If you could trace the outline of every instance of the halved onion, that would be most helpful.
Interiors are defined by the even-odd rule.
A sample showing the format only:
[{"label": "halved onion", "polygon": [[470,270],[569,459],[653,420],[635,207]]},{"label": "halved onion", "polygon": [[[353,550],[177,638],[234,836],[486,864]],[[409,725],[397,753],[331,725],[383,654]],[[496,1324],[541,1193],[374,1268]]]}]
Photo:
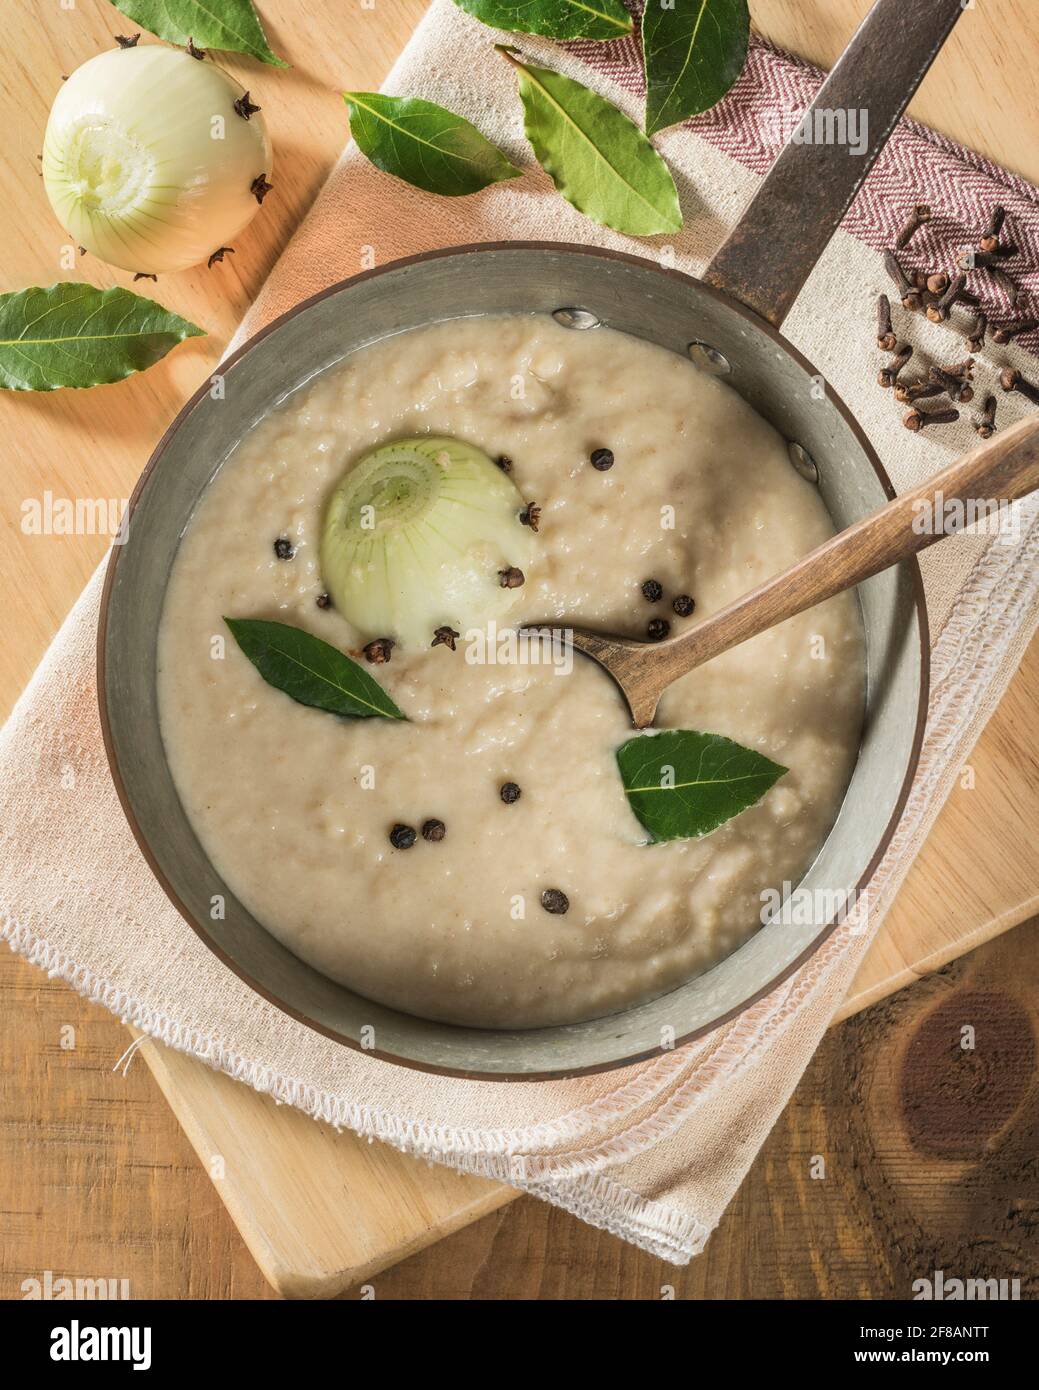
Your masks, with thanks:
[{"label": "halved onion", "polygon": [[261,113],[255,112],[246,120],[233,107],[245,90],[212,63],[168,46],[148,45],[105,52],[84,63],[65,81],[53,104],[44,139],[42,167],[46,191],[57,216],[74,241],[107,263],[137,272],[174,272],[196,264],[232,241],[257,212],[258,201],[250,186],[258,176],[271,174],[271,148]]},{"label": "halved onion", "polygon": [[507,475],[476,447],[446,436],[401,439],[364,454],[347,472],[330,498],[324,521],[320,557],[323,580],[338,609],[365,637],[391,636],[408,646],[429,646],[436,628],[447,624],[462,633],[506,616],[520,591],[502,586],[500,572],[515,567],[525,572],[535,551],[533,533],[518,520],[525,501]]}]

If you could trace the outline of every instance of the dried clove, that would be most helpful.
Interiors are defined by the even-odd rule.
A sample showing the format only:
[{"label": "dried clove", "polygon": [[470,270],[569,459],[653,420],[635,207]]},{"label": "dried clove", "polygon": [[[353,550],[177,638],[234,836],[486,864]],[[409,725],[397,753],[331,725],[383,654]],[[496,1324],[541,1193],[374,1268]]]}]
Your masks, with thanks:
[{"label": "dried clove", "polygon": [[946,366],[942,369],[951,375],[962,379],[973,380],[975,363],[972,357],[968,357],[964,361]]},{"label": "dried clove", "polygon": [[156,273],[136,272],[133,277],[134,282],[147,279],[157,282],[158,277]]},{"label": "dried clove", "polygon": [[214,264],[222,262],[226,254],[235,254],[234,248],[227,246],[221,246],[209,256],[207,263],[207,268],[212,268]]},{"label": "dried clove", "polygon": [[938,366],[932,366],[929,370],[929,377],[932,382],[942,388],[952,399],[961,403],[969,403],[973,398],[973,391],[964,378],[958,374]]},{"label": "dried clove", "polygon": [[1039,325],[1039,320],[1026,317],[996,330],[993,335],[994,341],[998,344],[1007,344],[1017,337],[1034,331]]},{"label": "dried clove", "polygon": [[944,389],[941,385],[925,380],[917,380],[919,381],[895,383],[894,393],[896,400],[902,403],[911,404],[917,400],[924,399],[944,394]]},{"label": "dried clove", "polygon": [[926,314],[929,320],[938,323],[947,320],[953,303],[959,298],[964,290],[967,275],[960,273],[952,280],[944,293],[937,302],[927,307]]},{"label": "dried clove", "polygon": [[250,192],[255,196],[258,203],[262,204],[263,200],[266,195],[274,186],[267,181],[265,172],[255,178],[250,185]]},{"label": "dried clove", "polygon": [[542,508],[534,502],[529,502],[525,508],[519,515],[519,519],[522,524],[529,527],[535,534],[539,531],[539,522]]},{"label": "dried clove", "polygon": [[1001,205],[997,205],[992,208],[988,225],[979,242],[979,247],[984,252],[992,252],[999,246],[999,235],[1005,219],[1005,210]]},{"label": "dried clove", "polygon": [[1020,372],[1013,368],[1007,367],[1000,373],[1000,386],[1004,392],[1016,392],[1022,395],[1033,404],[1039,404],[1039,387],[1022,376]]},{"label": "dried clove", "polygon": [[925,412],[915,408],[906,414],[903,420],[903,426],[913,432],[917,432],[929,426],[934,425],[952,423],[959,419],[959,412],[954,409],[949,409],[930,412]]},{"label": "dried clove", "polygon": [[206,57],[207,50],[196,47],[191,36],[189,36],[185,51],[191,57],[201,61]]},{"label": "dried clove", "polygon": [[909,312],[920,312],[925,306],[925,292],[912,285],[902,299],[902,306]]},{"label": "dried clove", "polygon": [[932,214],[929,206],[920,204],[914,207],[895,241],[895,250],[903,250],[915,235],[919,228],[929,222]]},{"label": "dried clove", "polygon": [[949,284],[949,276],[944,272],[938,272],[926,276],[925,286],[928,291],[933,294],[939,296],[943,295],[948,288]]},{"label": "dried clove", "polygon": [[513,461],[509,456],[503,455],[499,455],[495,461],[497,467],[506,474],[511,473],[513,465]]},{"label": "dried clove", "polygon": [[890,302],[887,295],[879,294],[877,301],[877,346],[884,351],[893,352],[897,345],[897,340],[892,328]]},{"label": "dried clove", "polygon": [[525,581],[525,577],[521,569],[511,566],[498,571],[499,581],[500,587],[509,589],[521,587]]},{"label": "dried clove", "polygon": [[456,650],[456,641],[461,634],[448,625],[442,625],[435,629],[431,647],[439,645],[445,645],[452,651]]},{"label": "dried clove", "polygon": [[375,639],[364,646],[363,651],[366,660],[372,664],[384,664],[390,661],[392,650],[395,644],[394,640],[386,637]]},{"label": "dried clove", "polygon": [[971,420],[972,428],[983,438],[988,439],[995,431],[994,423],[996,407],[996,397],[992,394],[985,399],[981,412],[973,416]]},{"label": "dried clove", "polygon": [[881,387],[889,388],[894,386],[900,372],[905,366],[913,355],[913,347],[908,344],[901,344],[891,362],[880,370],[878,374],[878,382]]},{"label": "dried clove", "polygon": [[970,351],[975,353],[983,351],[987,326],[987,315],[983,312],[979,312],[975,318],[965,331],[964,335]]},{"label": "dried clove", "polygon": [[1001,261],[1017,253],[1017,247],[1010,242],[990,252],[970,250],[963,253],[957,260],[957,265],[963,270],[980,269],[989,269],[1000,266]]},{"label": "dried clove", "polygon": [[250,94],[247,89],[241,97],[233,102],[233,108],[238,115],[248,121],[253,114],[261,110],[261,107],[251,102],[250,98]]},{"label": "dried clove", "polygon": [[138,32],[132,36],[118,35],[114,36],[119,47],[123,49],[129,49],[137,46],[142,33]]},{"label": "dried clove", "polygon": [[894,252],[889,250],[884,253],[884,267],[896,288],[903,305],[907,310],[914,311],[920,310],[922,302],[920,290],[914,286],[906,275]]}]

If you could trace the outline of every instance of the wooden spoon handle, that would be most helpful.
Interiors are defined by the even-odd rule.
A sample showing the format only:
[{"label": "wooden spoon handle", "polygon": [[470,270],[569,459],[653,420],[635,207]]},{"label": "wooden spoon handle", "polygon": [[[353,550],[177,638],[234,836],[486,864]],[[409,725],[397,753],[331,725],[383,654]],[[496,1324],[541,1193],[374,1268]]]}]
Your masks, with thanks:
[{"label": "wooden spoon handle", "polygon": [[1039,415],[1025,419],[910,491],[825,542],[787,570],[660,648],[668,672],[661,686],[724,651],[853,586],[987,515],[1005,521],[1005,506],[1039,488]]}]

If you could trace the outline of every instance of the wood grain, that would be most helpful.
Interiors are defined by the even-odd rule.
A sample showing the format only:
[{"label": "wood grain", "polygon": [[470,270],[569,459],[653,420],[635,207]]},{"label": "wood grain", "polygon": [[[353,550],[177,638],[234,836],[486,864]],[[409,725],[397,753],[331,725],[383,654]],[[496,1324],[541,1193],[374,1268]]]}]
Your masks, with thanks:
[{"label": "wood grain", "polygon": [[[379,1297],[658,1297],[661,1281],[674,1283],[681,1296],[810,1296],[823,1287],[844,1297],[891,1293],[916,1241],[949,1267],[971,1238],[1002,1240],[1035,1220],[1034,1178],[1031,1194],[1018,1192],[1013,1143],[1001,1149],[999,1169],[981,1157],[968,1172],[968,1181],[948,1184],[927,1154],[902,1175],[901,1205],[893,1212],[876,1172],[858,1193],[854,1169],[862,1137],[843,1074],[873,1037],[848,1030],[845,1054],[827,1042],[703,1259],[680,1274],[560,1213],[524,1198],[377,1281]],[[148,293],[207,329],[211,336],[180,347],[152,371],[115,387],[35,397],[0,394],[0,714],[7,712],[106,547],[105,536],[29,537],[20,530],[21,503],[49,489],[55,496],[125,498],[163,428],[212,365],[336,158],[347,133],[340,90],[377,88],[424,9],[424,0],[381,0],[373,10],[324,0],[259,0],[273,48],[291,60],[290,72],[228,57],[226,65],[263,105],[277,150],[273,192],[235,254],[218,267],[162,278]],[[0,1297],[19,1297],[21,1280],[44,1271],[131,1278],[134,1296],[264,1298],[272,1295],[149,1073],[138,1061],[125,1077],[110,1070],[127,1043],[126,1030],[102,1010],[8,954],[0,957]],[[70,271],[62,265],[67,239],[54,221],[42,190],[38,158],[47,111],[63,75],[127,30],[128,22],[103,0],[82,0],[72,10],[46,0],[24,0],[4,13],[8,59],[0,73],[0,179],[8,214],[0,291],[80,277],[100,286],[131,283],[130,277],[85,257]],[[847,1008],[942,962],[961,941],[1011,924],[1035,900],[1034,801],[1022,801],[1019,782],[1006,775],[991,854],[968,866],[961,849],[978,828],[974,792],[958,790],[895,906],[926,931],[928,954],[922,967],[894,930],[877,944]],[[1039,21],[1029,0],[987,0],[965,14],[909,112],[1035,181],[1039,181]],[[869,0],[751,0],[756,28],[776,42],[829,67],[868,8]],[[1033,775],[1037,658],[1033,654],[971,759],[982,788],[1008,773]],[[918,988],[927,991],[968,969],[985,990],[1017,990],[1039,935],[1017,932]],[[790,1155],[829,1148],[843,1177],[809,1202],[802,1167]],[[271,1107],[272,1123],[312,1123]],[[917,988],[895,1001],[895,1029]],[[1009,1131],[1030,1113],[1026,1096],[1013,1113]],[[934,911],[940,888],[951,907]]]},{"label": "wood grain", "polygon": [[966,761],[918,859],[912,865],[878,937],[866,957],[836,1018],[843,1019],[944,965],[951,960],[1039,912],[1039,750],[1034,735],[1039,684],[1039,642],[1033,641],[1001,704]]},{"label": "wood grain", "polygon": [[150,1042],[143,1044],[147,1063],[204,1166],[217,1175],[216,1187],[263,1274],[277,1292],[288,1298],[331,1297],[516,1198],[513,1189],[407,1157],[385,1144],[367,1142],[314,1121],[299,1111],[284,1107],[181,1054]]},{"label": "wood grain", "polygon": [[[535,1200],[523,1197],[390,1269],[362,1280],[381,1299],[659,1299],[666,1285],[680,1298],[905,1298],[912,1281],[939,1268],[966,1277],[1018,1277],[1023,1298],[1039,1296],[1039,1088],[1033,1056],[1039,1021],[1039,921],[1032,921],[834,1029],[822,1045],[702,1257],[679,1270]],[[135,1060],[126,1076],[111,1070],[128,1037],[115,1018],[6,952],[0,958],[0,1074],[5,1080],[0,1116],[0,1299],[20,1298],[23,1279],[53,1275],[128,1278],[133,1298],[275,1298],[241,1239],[212,1180],[173,1118],[147,1067]],[[963,1058],[958,1050],[964,1024],[976,1028],[976,1052]],[[813,1155],[825,1158],[826,1178],[808,1176]],[[62,1049],[62,1029],[75,1029],[75,1048]],[[298,1118],[270,1108],[277,1121]]]},{"label": "wood grain", "polygon": [[[681,1270],[525,1199],[372,1280],[377,1299],[660,1299],[668,1287],[683,1299],[907,1299],[914,1281],[944,1270],[947,1277],[1019,1279],[1022,1300],[1039,1296],[1039,1176],[1035,1166],[1039,1128],[1039,1078],[1035,1063],[1039,1005],[1039,922],[1032,922],[830,1032],[701,1257]],[[962,1047],[967,1027],[974,1029],[973,1049]]]}]

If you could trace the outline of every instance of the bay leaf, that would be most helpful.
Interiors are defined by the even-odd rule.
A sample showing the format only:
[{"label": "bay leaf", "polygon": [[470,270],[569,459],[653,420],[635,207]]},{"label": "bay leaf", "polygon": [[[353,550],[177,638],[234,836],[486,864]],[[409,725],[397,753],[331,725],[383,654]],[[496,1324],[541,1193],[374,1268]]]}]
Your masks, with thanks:
[{"label": "bay leaf", "polygon": [[677,191],[667,166],[647,138],[626,115],[594,91],[557,72],[522,62],[501,45],[497,49],[517,69],[520,95],[524,106],[526,135],[539,162],[564,198],[582,213],[601,224],[631,235],[648,235],[677,231],[683,225]]},{"label": "bay leaf", "polygon": [[185,337],[204,336],[203,330],[153,301],[122,288],[98,289],[86,283],[62,282],[46,288],[35,287],[0,295],[0,389],[36,391],[87,387],[119,381],[154,364]]},{"label": "bay leaf", "polygon": [[655,842],[706,835],[759,800],[788,769],[721,735],[688,730],[669,730],[632,738],[618,749],[616,756],[629,806]]},{"label": "bay leaf", "polygon": [[646,131],[650,135],[714,106],[734,84],[745,65],[749,38],[749,16],[747,0],[666,0],[646,0],[642,21],[642,42],[646,81]]},{"label": "bay leaf", "polygon": [[270,49],[259,16],[250,0],[112,0],[115,7],[132,21],[156,36],[185,47],[190,39],[197,48],[244,53],[270,65],[285,67],[290,66]]},{"label": "bay leaf", "polygon": [[404,720],[404,715],[377,682],[359,665],[335,647],[304,630],[274,621],[224,618],[240,648],[266,682],[290,696],[296,702],[342,716],[363,717],[379,716]]},{"label": "bay leaf", "polygon": [[558,40],[588,39],[597,40],[613,39],[632,32],[632,18],[619,0],[454,0],[458,6],[480,22],[498,29],[539,35]]},{"label": "bay leaf", "polygon": [[448,196],[462,196],[474,193],[493,183],[519,176],[521,172],[468,121],[437,104],[420,99],[357,92],[343,94],[349,110],[351,135],[361,152],[378,168],[426,191]]}]

